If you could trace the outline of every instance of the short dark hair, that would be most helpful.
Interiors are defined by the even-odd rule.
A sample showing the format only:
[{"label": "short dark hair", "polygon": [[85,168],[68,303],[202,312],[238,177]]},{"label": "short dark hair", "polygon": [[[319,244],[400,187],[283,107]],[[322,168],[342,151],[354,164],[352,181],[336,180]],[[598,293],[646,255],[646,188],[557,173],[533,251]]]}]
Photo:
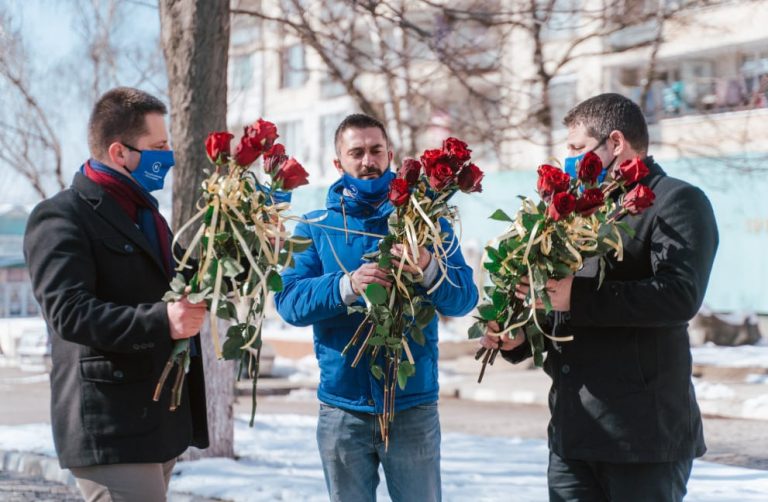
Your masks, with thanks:
[{"label": "short dark hair", "polygon": [[348,129],[353,128],[357,129],[374,128],[380,129],[388,146],[389,142],[388,135],[382,122],[375,118],[365,114],[359,113],[352,114],[343,119],[337,128],[334,135],[334,143],[337,154],[339,153],[339,143],[342,133]]},{"label": "short dark hair", "polygon": [[649,141],[647,123],[639,106],[628,98],[616,93],[604,93],[585,100],[570,110],[566,115],[563,121],[564,125],[569,128],[580,124],[584,125],[590,137],[600,140],[606,138],[612,131],[617,130],[621,132],[633,149],[639,153],[647,152]]},{"label": "short dark hair", "polygon": [[98,99],[91,113],[88,125],[88,142],[91,156],[95,158],[104,158],[110,144],[116,141],[132,143],[140,136],[146,133],[146,123],[145,116],[149,113],[167,114],[167,108],[159,99],[141,90],[127,87],[118,87],[108,91]]}]

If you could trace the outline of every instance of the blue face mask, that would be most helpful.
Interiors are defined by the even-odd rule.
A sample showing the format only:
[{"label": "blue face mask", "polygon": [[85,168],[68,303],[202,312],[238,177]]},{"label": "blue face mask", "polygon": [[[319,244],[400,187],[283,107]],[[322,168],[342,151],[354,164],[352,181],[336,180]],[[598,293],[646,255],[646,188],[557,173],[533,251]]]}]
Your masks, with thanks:
[{"label": "blue face mask", "polygon": [[389,186],[392,180],[395,178],[396,174],[387,168],[385,172],[377,178],[373,179],[362,179],[356,178],[346,173],[342,174],[342,183],[352,197],[356,199],[372,205],[379,203],[385,199],[389,192]]},{"label": "blue face mask", "polygon": [[[577,156],[565,157],[563,165],[564,171],[573,178],[578,177],[577,169],[577,165],[584,157],[587,153],[584,153]],[[615,157],[608,165],[603,167],[603,169],[597,179],[597,184],[602,183],[605,178],[607,173],[617,158]],[[608,137],[604,138],[590,151],[593,152],[603,145]]]},{"label": "blue face mask", "polygon": [[130,173],[132,178],[148,192],[151,192],[162,189],[164,185],[164,180],[170,169],[175,165],[174,154],[172,150],[139,150],[129,145],[123,143],[123,145],[130,150],[140,153],[140,158],[138,166],[134,171]]}]

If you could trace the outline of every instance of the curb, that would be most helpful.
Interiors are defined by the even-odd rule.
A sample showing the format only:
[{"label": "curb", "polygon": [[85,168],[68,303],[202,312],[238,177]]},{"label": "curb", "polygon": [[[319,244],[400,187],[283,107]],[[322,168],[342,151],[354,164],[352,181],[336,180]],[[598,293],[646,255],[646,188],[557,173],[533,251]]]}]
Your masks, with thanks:
[{"label": "curb", "polygon": [[[19,473],[72,487],[77,488],[76,482],[70,471],[60,467],[56,458],[36,453],[0,450],[0,470]],[[189,494],[169,491],[167,502],[221,502],[222,499],[213,499]]]}]

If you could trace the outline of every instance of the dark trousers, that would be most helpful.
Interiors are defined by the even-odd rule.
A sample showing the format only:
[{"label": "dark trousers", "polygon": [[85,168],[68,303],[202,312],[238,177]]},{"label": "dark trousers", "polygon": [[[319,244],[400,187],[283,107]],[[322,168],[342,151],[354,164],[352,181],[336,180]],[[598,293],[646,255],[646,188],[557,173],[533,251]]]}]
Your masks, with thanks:
[{"label": "dark trousers", "polygon": [[686,487],[692,467],[692,459],[671,462],[651,463],[617,463],[571,460],[564,459],[550,451],[548,474],[549,502],[681,502],[687,491]]}]

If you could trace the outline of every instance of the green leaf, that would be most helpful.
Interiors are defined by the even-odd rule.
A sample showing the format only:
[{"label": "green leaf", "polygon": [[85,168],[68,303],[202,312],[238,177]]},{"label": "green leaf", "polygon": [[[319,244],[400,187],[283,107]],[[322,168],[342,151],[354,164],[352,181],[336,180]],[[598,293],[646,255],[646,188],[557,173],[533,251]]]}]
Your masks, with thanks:
[{"label": "green leaf", "polygon": [[423,305],[417,312],[416,316],[415,321],[418,327],[423,328],[431,323],[435,315],[435,310],[434,306],[430,305]]},{"label": "green leaf", "polygon": [[378,267],[386,270],[392,267],[392,255],[386,254],[382,254],[378,262]]},{"label": "green leaf", "polygon": [[385,324],[383,325],[376,325],[375,330],[376,334],[385,337],[389,335],[389,327]]},{"label": "green leaf", "polygon": [[226,360],[232,360],[237,359],[240,355],[241,351],[241,347],[243,343],[243,339],[239,336],[235,337],[228,338],[225,342],[222,347],[222,357]]},{"label": "green leaf", "polygon": [[233,278],[245,271],[244,267],[235,259],[231,257],[227,256],[222,258],[219,262],[223,269],[223,276]]},{"label": "green leaf", "polygon": [[487,304],[483,304],[478,307],[478,311],[483,320],[492,321],[497,319],[499,313],[497,309],[493,305]]},{"label": "green leaf", "polygon": [[207,226],[211,223],[214,210],[213,206],[209,206],[206,212],[203,220],[205,225]]},{"label": "green leaf", "polygon": [[170,303],[178,301],[183,297],[183,295],[174,291],[167,291],[164,295],[162,299],[163,302]]},{"label": "green leaf", "polygon": [[498,250],[492,247],[489,246],[485,248],[488,258],[494,263],[502,261],[502,258]]},{"label": "green leaf", "polygon": [[483,337],[485,334],[486,330],[483,323],[479,322],[475,322],[471,327],[468,333],[468,339],[475,339]]},{"label": "green leaf", "polygon": [[270,291],[279,292],[283,290],[283,283],[280,274],[273,270],[271,270],[269,275],[267,279],[267,286]]},{"label": "green leaf", "polygon": [[409,361],[405,360],[398,365],[397,374],[398,385],[402,391],[404,390],[409,377],[415,374],[415,366],[411,365]]},{"label": "green leaf", "polygon": [[380,346],[384,345],[385,341],[385,337],[383,336],[372,336],[372,337],[368,339],[368,345],[373,346]]},{"label": "green leaf", "polygon": [[636,232],[635,231],[629,224],[623,221],[619,221],[621,222],[616,222],[616,224],[625,234],[631,238],[633,238]]},{"label": "green leaf", "polygon": [[498,209],[488,218],[498,221],[512,222],[513,221],[503,210],[499,209]]},{"label": "green leaf", "polygon": [[206,300],[211,296],[212,290],[211,286],[206,288],[199,292],[189,294],[186,299],[191,303],[196,304]]},{"label": "green leaf", "polygon": [[170,286],[171,290],[176,293],[183,293],[187,285],[184,276],[179,273],[171,280]]},{"label": "green leaf", "polygon": [[373,375],[377,380],[381,380],[383,378],[384,374],[382,368],[378,365],[377,364],[373,364],[370,368],[371,372]]},{"label": "green leaf", "polygon": [[410,331],[411,337],[418,345],[424,346],[426,341],[424,334],[420,327],[416,326],[412,326]]},{"label": "green leaf", "polygon": [[225,320],[237,320],[237,311],[235,306],[232,302],[224,300],[226,301],[221,301],[218,305],[216,315],[219,318]]},{"label": "green leaf", "polygon": [[384,304],[387,300],[388,295],[386,290],[383,286],[379,284],[374,283],[370,284],[366,288],[366,296],[373,305],[379,305]]}]

